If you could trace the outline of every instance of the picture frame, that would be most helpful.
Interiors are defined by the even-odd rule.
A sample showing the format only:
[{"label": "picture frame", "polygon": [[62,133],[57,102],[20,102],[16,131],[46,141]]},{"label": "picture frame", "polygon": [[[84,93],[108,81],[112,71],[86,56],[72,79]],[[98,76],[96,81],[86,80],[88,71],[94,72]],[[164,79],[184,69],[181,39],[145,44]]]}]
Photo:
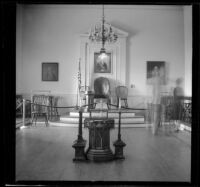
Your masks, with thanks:
[{"label": "picture frame", "polygon": [[58,81],[58,63],[56,62],[43,62],[42,65],[42,81]]},{"label": "picture frame", "polygon": [[112,59],[111,52],[107,52],[106,55],[107,56],[103,59],[100,58],[100,52],[95,52],[94,55],[94,73],[111,73],[112,71]]},{"label": "picture frame", "polygon": [[146,73],[147,77],[146,75],[147,80],[147,84],[152,84],[152,80],[154,76],[155,72],[155,70],[159,72],[158,73],[161,81],[162,86],[164,84],[166,84],[166,74],[165,69],[166,71],[165,62],[166,61],[147,61],[147,75]]}]

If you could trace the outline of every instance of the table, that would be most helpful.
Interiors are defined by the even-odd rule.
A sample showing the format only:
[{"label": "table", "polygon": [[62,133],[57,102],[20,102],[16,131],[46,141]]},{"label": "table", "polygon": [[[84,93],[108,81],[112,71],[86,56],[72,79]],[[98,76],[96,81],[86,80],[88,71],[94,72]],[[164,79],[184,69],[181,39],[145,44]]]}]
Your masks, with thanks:
[{"label": "table", "polygon": [[107,161],[115,159],[112,151],[110,148],[110,129],[113,128],[114,128],[114,119],[102,118],[86,118],[84,122],[84,127],[87,127],[89,130],[89,146],[86,152],[86,155],[88,160],[97,161]]}]

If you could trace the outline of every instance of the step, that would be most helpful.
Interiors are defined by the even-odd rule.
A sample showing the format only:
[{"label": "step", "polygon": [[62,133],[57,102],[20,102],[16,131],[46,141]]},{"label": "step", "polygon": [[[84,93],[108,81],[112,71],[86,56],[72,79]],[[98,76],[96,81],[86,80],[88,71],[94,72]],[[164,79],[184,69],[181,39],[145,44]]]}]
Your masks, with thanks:
[{"label": "step", "polygon": [[[136,117],[122,118],[121,119],[121,124],[128,123],[144,123],[144,117],[142,116],[134,116]],[[77,123],[78,125],[79,121],[79,118],[75,117],[67,116],[61,116],[60,119],[61,122],[73,123]],[[117,122],[118,124],[119,119],[118,118],[114,118],[116,124]],[[83,122],[85,118],[82,118]]]},{"label": "step", "polygon": [[[70,123],[62,121],[58,121],[56,122],[49,122],[50,127],[51,126],[66,127],[73,127],[78,128],[79,124],[77,123]],[[121,124],[121,126],[122,128],[127,127],[138,127],[138,128],[142,127],[146,127],[146,124],[142,123],[132,124],[134,123],[128,124],[129,123],[125,124]],[[115,128],[118,128],[118,123],[115,123]],[[81,127],[84,128],[84,125]]]},{"label": "step", "polygon": [[[107,113],[105,112],[102,113],[98,112],[92,112],[92,117],[106,117],[107,115]],[[135,113],[131,112],[122,112],[121,115],[122,118],[130,117],[134,117],[135,115]],[[119,117],[119,113],[117,112],[109,112],[108,115],[108,117],[113,118],[117,118]],[[79,113],[75,111],[76,112],[71,112],[68,114],[72,117],[79,117]],[[90,116],[89,112],[83,112],[82,116],[84,117],[88,117]]]}]

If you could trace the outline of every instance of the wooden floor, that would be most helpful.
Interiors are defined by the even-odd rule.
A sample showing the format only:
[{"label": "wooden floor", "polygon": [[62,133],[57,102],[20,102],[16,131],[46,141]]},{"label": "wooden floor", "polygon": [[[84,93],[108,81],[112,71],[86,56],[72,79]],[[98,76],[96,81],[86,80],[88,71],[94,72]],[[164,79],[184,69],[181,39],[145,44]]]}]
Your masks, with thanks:
[{"label": "wooden floor", "polygon": [[[113,181],[173,181],[190,182],[191,154],[191,134],[185,131],[175,132],[169,132],[161,128],[157,136],[152,135],[150,129],[142,128],[122,128],[122,140],[126,143],[126,147],[124,149],[125,160],[119,160],[103,163],[95,163],[91,162],[83,163],[82,162],[74,163],[72,160],[74,156],[74,150],[72,146],[73,141],[77,138],[78,129],[71,127],[46,127],[43,125],[38,125],[16,131],[16,180],[19,181],[35,180],[44,181]],[[117,129],[113,129],[111,132],[111,142],[117,140]],[[87,147],[88,145],[88,129],[83,129],[83,136],[87,141]],[[114,147],[111,143],[111,148],[114,152]]]}]

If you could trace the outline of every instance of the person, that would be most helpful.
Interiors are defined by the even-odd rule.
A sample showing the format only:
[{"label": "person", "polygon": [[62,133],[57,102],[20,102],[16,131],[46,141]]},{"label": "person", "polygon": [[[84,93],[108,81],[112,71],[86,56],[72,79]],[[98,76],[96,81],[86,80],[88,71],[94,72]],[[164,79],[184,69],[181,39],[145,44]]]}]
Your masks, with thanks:
[{"label": "person", "polygon": [[107,70],[107,65],[103,60],[99,60],[101,61],[98,61],[97,66],[97,70],[101,72],[103,72]]},{"label": "person", "polygon": [[181,87],[182,81],[181,77],[180,79],[179,77],[176,81],[176,87],[174,89],[173,94],[173,98],[174,102],[173,103],[174,105],[173,110],[174,108],[173,115],[175,127],[175,131],[177,132],[179,131],[180,123],[181,116],[182,102],[181,97],[184,96],[184,92],[182,86]]},{"label": "person", "polygon": [[56,76],[52,68],[49,66],[48,68],[47,66],[46,79],[50,81],[51,80],[56,80]]},{"label": "person", "polygon": [[107,58],[103,59],[102,60],[99,56],[97,59],[97,62],[96,67],[98,72],[106,72],[108,70],[108,66],[107,63],[108,59]]},{"label": "person", "polygon": [[156,66],[155,66],[152,73],[153,76],[151,81],[152,83],[153,88],[152,93],[152,119],[153,117],[152,122],[153,122],[152,127],[152,132],[153,134],[157,134],[158,128],[160,124],[160,120],[161,114],[160,115],[161,109],[161,93],[160,95],[161,90],[161,86],[162,80],[159,73],[159,68]]}]

